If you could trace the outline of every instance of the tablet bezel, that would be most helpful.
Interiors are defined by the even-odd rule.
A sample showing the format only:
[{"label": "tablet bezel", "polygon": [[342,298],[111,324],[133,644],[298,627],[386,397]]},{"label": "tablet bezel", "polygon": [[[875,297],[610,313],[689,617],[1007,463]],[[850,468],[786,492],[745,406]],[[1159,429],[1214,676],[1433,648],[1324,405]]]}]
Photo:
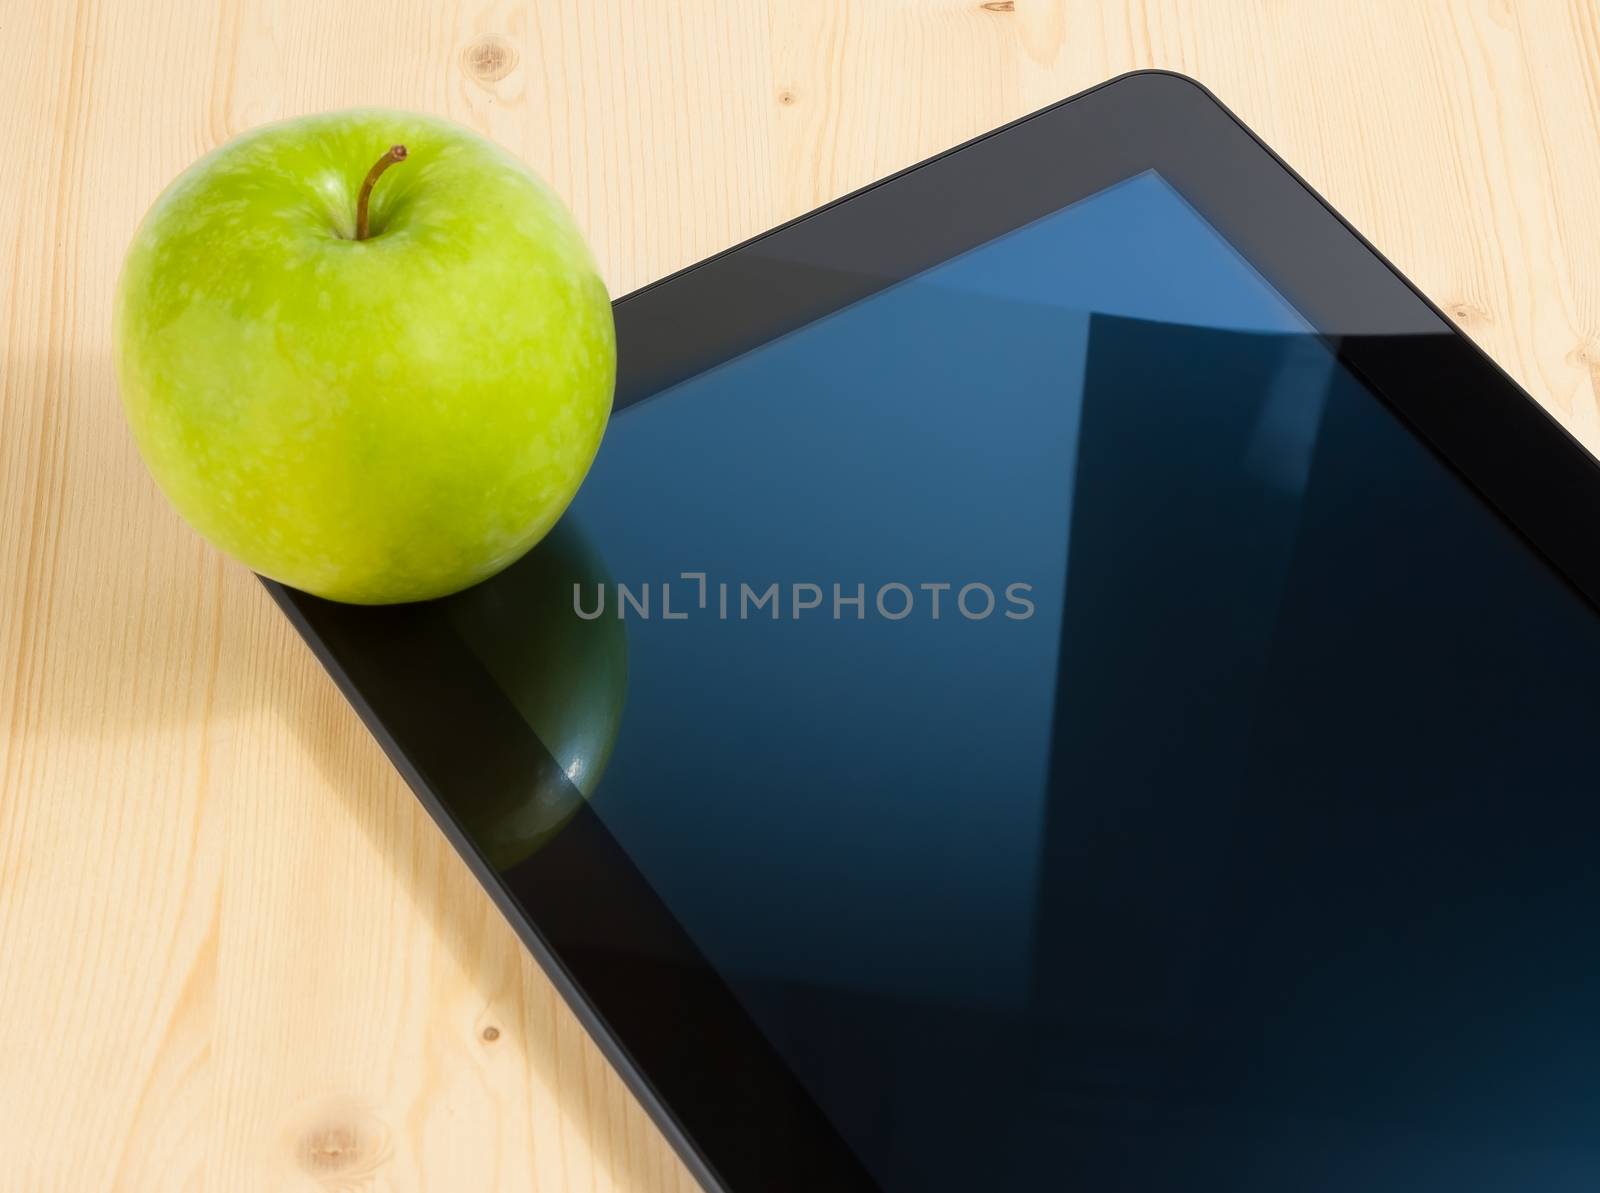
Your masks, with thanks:
[{"label": "tablet bezel", "polygon": [[[1169,72],[1145,71],[1119,77],[960,146],[616,301],[619,409],[957,254],[1148,169],[1157,170],[1306,316],[1352,370],[1540,552],[1559,575],[1600,608],[1600,560],[1578,511],[1600,509],[1600,464],[1199,83]],[[587,804],[542,853],[505,873],[495,872],[450,809],[475,791],[551,778],[551,756],[431,605],[361,609],[325,602],[268,581],[268,588],[604,1052],[702,1184],[731,1193],[874,1189],[875,1184]]]}]

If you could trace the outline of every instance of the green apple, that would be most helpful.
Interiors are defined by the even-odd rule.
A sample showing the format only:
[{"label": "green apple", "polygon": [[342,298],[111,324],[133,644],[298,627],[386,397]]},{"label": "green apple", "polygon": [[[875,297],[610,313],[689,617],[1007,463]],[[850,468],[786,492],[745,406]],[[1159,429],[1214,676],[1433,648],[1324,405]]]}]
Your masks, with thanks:
[{"label": "green apple", "polygon": [[525,789],[500,787],[454,807],[494,867],[505,871],[534,854],[560,830],[597,788],[618,737],[626,692],[627,644],[625,622],[613,616],[584,620],[574,610],[574,586],[587,595],[610,586],[610,578],[597,552],[569,516],[526,556],[491,582],[450,597],[440,607],[456,634],[482,663],[556,764],[540,782]]},{"label": "green apple", "polygon": [[580,485],[596,453],[609,415],[615,372],[614,332],[608,294],[578,230],[559,200],[521,163],[470,131],[438,119],[399,111],[360,109],[297,119],[249,131],[193,164],[155,202],[135,235],[118,284],[115,317],[116,364],[125,407],[142,455],[172,504],[212,543],[268,577],[333,600],[372,604],[433,598],[465,588],[518,559],[552,527]]}]

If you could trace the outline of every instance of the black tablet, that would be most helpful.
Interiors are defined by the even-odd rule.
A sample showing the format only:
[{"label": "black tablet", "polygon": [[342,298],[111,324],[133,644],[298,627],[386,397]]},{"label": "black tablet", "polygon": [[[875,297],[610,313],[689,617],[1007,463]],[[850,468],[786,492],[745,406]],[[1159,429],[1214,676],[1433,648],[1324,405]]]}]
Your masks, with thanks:
[{"label": "black tablet", "polygon": [[1600,567],[1597,463],[1204,89],[1177,75],[1145,72],[1121,78],[971,142],[615,303],[621,363],[615,416],[592,474],[557,530],[521,563],[479,589],[423,606],[359,610],[273,590],[384,747],[701,1182],[721,1191],[1090,1189],[1148,1193],[1582,1189],[1600,1184]]}]

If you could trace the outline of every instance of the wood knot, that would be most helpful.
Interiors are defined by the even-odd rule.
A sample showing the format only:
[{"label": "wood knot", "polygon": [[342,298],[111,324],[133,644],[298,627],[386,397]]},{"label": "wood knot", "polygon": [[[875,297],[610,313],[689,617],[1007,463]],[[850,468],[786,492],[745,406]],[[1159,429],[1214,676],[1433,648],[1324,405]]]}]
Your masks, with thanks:
[{"label": "wood knot", "polygon": [[302,1172],[325,1183],[341,1187],[351,1180],[374,1172],[388,1160],[392,1150],[391,1134],[382,1119],[362,1104],[342,1099],[322,1101],[303,1108],[291,1118],[285,1138],[295,1164]]},{"label": "wood knot", "polygon": [[988,0],[980,5],[983,10],[993,13],[1013,13],[1015,9],[1015,0]]},{"label": "wood knot", "polygon": [[501,1034],[499,1029],[496,1026],[490,1025],[483,1028],[481,1035],[482,1040],[487,1043],[492,1043],[498,1040]]},{"label": "wood knot", "polygon": [[794,91],[787,89],[783,89],[778,92],[777,98],[780,105],[787,106],[792,106],[797,102],[798,98]]},{"label": "wood knot", "polygon": [[1444,304],[1444,309],[1447,315],[1460,326],[1467,327],[1489,324],[1492,320],[1490,313],[1483,307],[1467,300],[1458,300]]},{"label": "wood knot", "polygon": [[466,73],[480,83],[491,84],[504,78],[517,66],[518,56],[514,47],[499,36],[491,34],[479,38],[465,46],[461,55],[462,66]]},{"label": "wood knot", "polygon": [[301,1136],[299,1150],[302,1167],[316,1175],[342,1172],[359,1162],[365,1149],[360,1134],[354,1125],[334,1123],[312,1129]]}]

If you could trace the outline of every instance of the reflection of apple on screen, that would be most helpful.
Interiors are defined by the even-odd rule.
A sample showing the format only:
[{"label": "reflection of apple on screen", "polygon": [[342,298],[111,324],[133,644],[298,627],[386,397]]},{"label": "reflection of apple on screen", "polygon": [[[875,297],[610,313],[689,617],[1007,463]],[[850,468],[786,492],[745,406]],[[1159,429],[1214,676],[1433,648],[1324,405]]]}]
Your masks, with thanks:
[{"label": "reflection of apple on screen", "polygon": [[481,802],[457,807],[467,827],[496,869],[505,870],[527,859],[558,832],[596,788],[609,759],[619,731],[627,681],[626,628],[618,618],[581,619],[573,609],[574,584],[590,594],[611,582],[601,559],[571,517],[565,518],[534,550],[494,580],[446,599],[447,615],[455,631],[477,657],[556,762],[534,790],[505,790]]}]

